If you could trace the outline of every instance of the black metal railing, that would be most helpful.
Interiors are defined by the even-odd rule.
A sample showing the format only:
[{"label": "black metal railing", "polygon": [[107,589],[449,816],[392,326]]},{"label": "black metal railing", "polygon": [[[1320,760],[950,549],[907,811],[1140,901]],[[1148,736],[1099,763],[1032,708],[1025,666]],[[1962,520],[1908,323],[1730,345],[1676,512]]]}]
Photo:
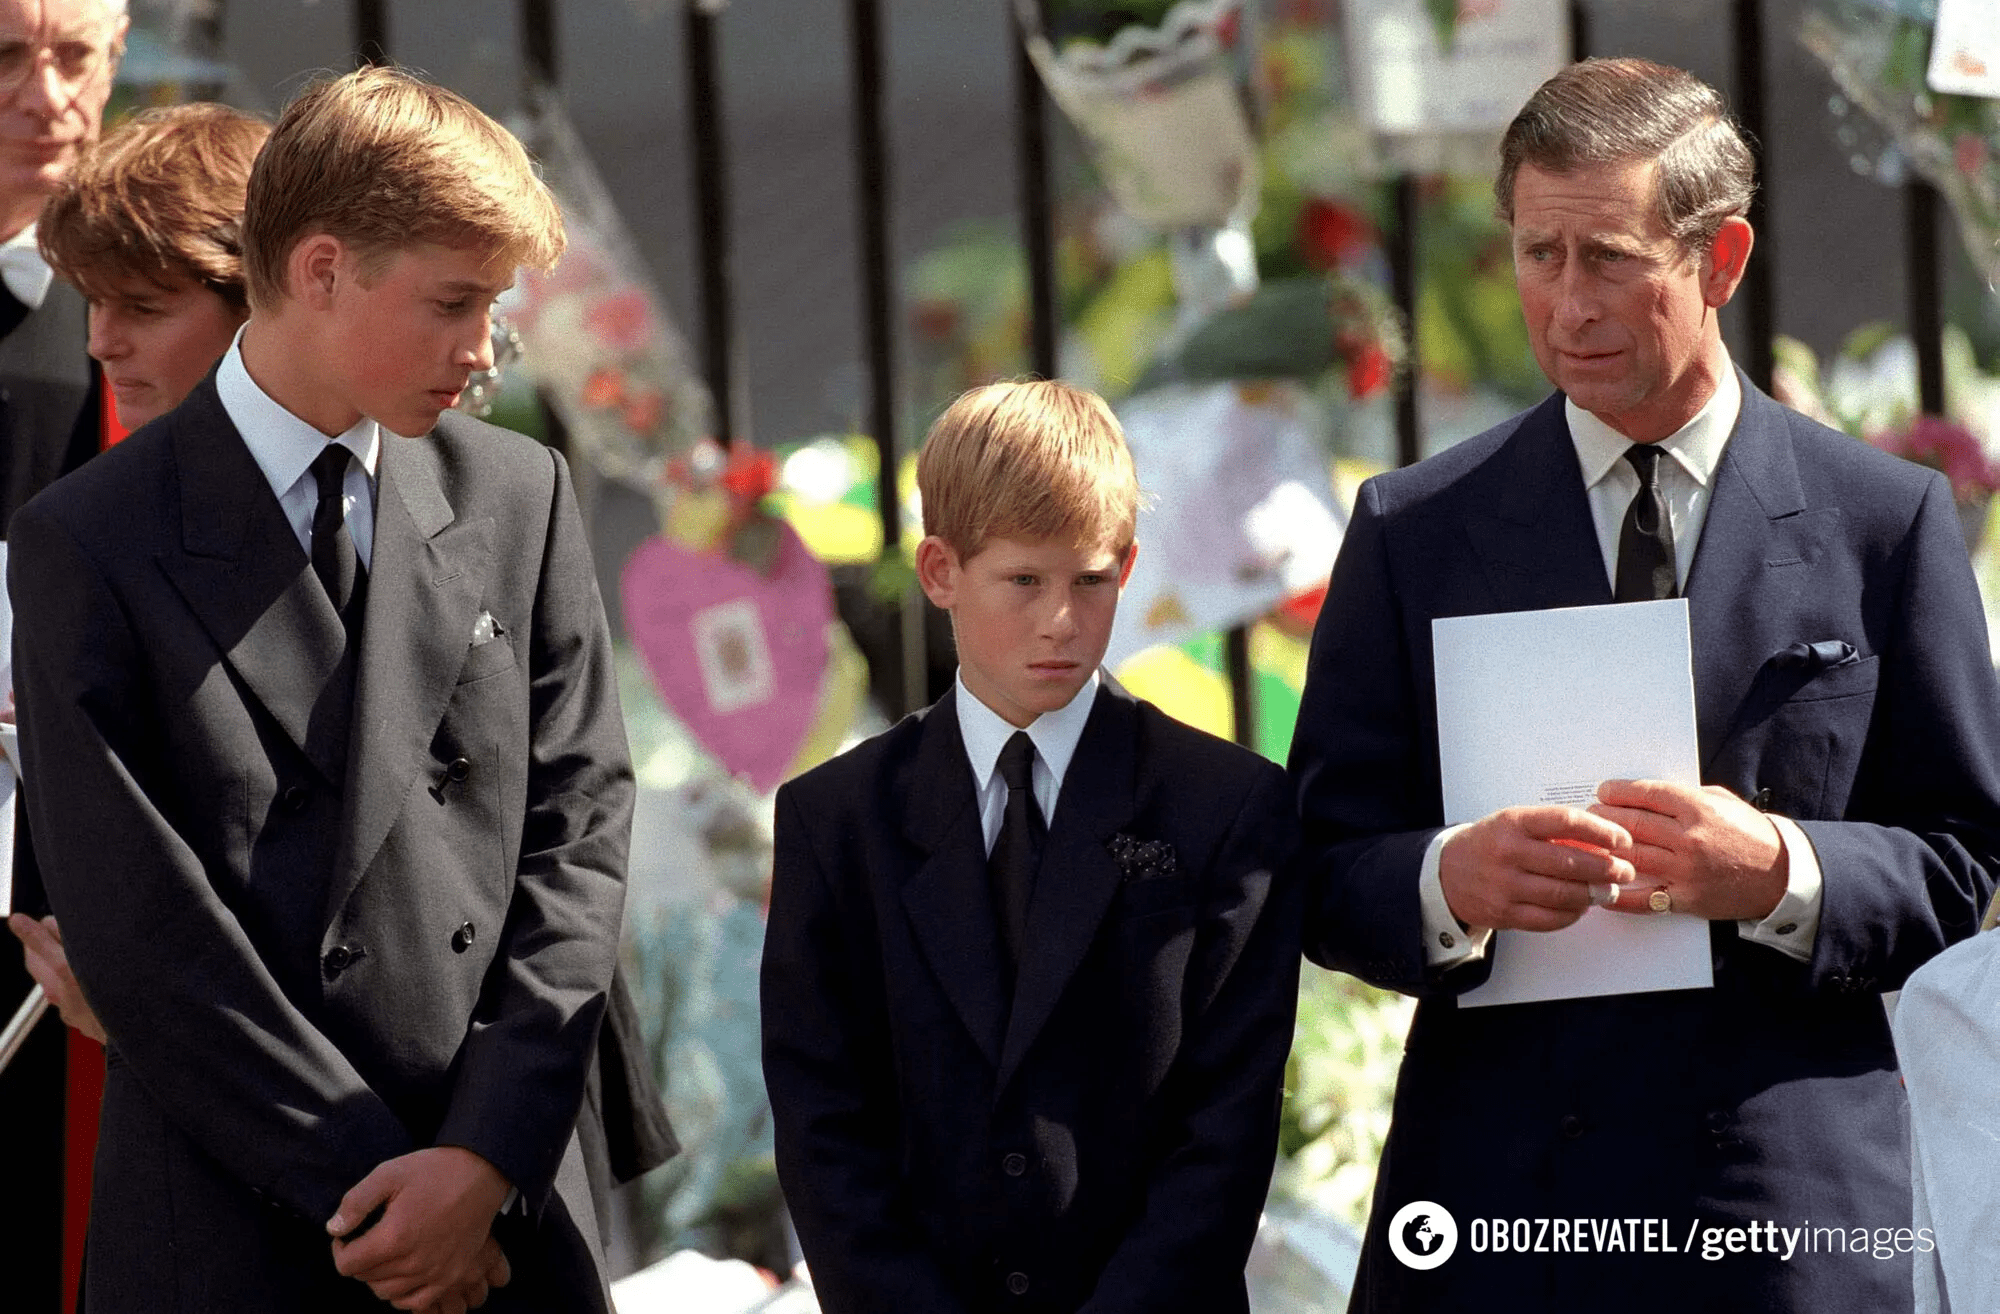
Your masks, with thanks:
[{"label": "black metal railing", "polygon": [[[863,352],[867,384],[862,417],[880,456],[877,495],[885,555],[898,552],[903,530],[897,475],[902,436],[898,433],[895,272],[892,263],[884,21],[880,0],[848,0]],[[748,438],[753,412],[735,327],[728,199],[729,163],[716,55],[728,0],[684,0],[688,130],[692,153],[691,198],[696,230],[699,358],[716,401],[717,437],[725,442]],[[1020,172],[1021,225],[1030,297],[1028,360],[1036,375],[1058,374],[1060,329],[1047,98],[1023,46],[1006,0],[992,0],[1014,69],[1014,125]],[[1913,180],[1905,190],[1908,325],[1918,358],[1921,407],[1931,414],[1944,410],[1942,275],[1938,246],[1938,196],[1930,184]],[[1771,131],[1766,112],[1767,0],[1730,0],[1735,109],[1757,152],[1761,179],[1768,175]],[[1763,388],[1771,384],[1777,320],[1776,255],[1767,188],[1760,188],[1752,212],[1760,246],[1739,292],[1747,373]],[[1421,179],[1405,174],[1393,187],[1393,231],[1386,236],[1393,298],[1406,323],[1414,327],[1420,281],[1417,257],[1422,211]],[[519,0],[519,32],[528,76],[549,85],[557,81],[557,0]],[[911,605],[899,617],[900,670],[883,687],[899,691],[903,711],[928,701],[920,605]],[[1396,448],[1398,462],[1411,463],[1422,455],[1414,332],[1409,367],[1395,384]],[[1254,738],[1247,630],[1226,634],[1224,646],[1239,741]],[[387,0],[353,0],[353,41],[357,59],[387,59],[392,51]],[[1588,0],[1571,0],[1572,50],[1578,58],[1590,52],[1592,8]]]}]

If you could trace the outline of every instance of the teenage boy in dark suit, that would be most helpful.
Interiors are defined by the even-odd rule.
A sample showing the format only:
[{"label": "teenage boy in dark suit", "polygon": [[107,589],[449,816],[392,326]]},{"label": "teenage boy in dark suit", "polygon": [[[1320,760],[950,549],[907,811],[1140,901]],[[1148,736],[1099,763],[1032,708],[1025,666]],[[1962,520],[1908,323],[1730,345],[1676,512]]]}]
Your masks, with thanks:
[{"label": "teenage boy in dark suit", "polygon": [[311,88],[289,107],[254,165],[242,228],[252,318],[216,370],[179,406],[29,504],[11,525],[21,739],[44,872],[72,966],[108,1036],[109,1067],[93,1193],[86,1303],[94,1311],[439,1309],[603,1310],[608,1303],[574,1127],[615,958],[632,789],[602,607],[563,460],[537,443],[447,411],[472,372],[491,366],[489,307],[523,264],[547,268],[564,248],[561,215],[517,142],[463,99],[396,70],[369,69]]},{"label": "teenage boy in dark suit", "polygon": [[962,396],[932,428],[917,467],[927,532],[916,557],[925,594],[951,613],[961,663],[956,688],[932,707],[782,788],[776,802],[776,866],[763,969],[763,1043],[781,1178],[818,1296],[828,1311],[1244,1311],[1243,1271],[1273,1167],[1282,1081],[1296,1001],[1299,900],[1289,869],[1294,828],[1281,771],[1249,752],[1179,724],[1098,671],[1131,562],[1138,487],[1119,426],[1101,399],[1060,383],[995,384]]}]

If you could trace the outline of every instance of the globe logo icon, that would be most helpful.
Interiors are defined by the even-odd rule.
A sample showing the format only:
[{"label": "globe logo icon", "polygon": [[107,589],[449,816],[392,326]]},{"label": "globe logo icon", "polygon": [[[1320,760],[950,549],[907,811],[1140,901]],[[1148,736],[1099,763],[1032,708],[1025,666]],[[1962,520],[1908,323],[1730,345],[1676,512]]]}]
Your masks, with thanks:
[{"label": "globe logo icon", "polygon": [[1458,1227],[1448,1210],[1433,1202],[1419,1200],[1407,1203],[1392,1216],[1387,1229],[1388,1246],[1399,1262],[1412,1269],[1425,1270],[1436,1268],[1448,1260],[1455,1250],[1458,1238]]}]

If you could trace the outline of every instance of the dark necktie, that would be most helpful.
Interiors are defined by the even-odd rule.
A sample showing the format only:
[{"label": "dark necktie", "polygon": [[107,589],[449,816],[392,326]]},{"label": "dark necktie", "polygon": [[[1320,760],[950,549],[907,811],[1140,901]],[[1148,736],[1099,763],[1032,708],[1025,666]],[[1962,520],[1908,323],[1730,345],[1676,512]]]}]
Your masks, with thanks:
[{"label": "dark necktie", "polygon": [[1047,828],[1032,788],[1033,742],[1025,731],[1014,732],[999,757],[998,770],[1008,790],[1003,821],[987,864],[996,914],[1009,967],[1018,967],[1025,936],[1028,908],[1039,866]]},{"label": "dark necktie", "polygon": [[352,628],[349,612],[362,576],[355,545],[345,520],[343,484],[352,455],[346,446],[331,442],[310,467],[317,483],[318,497],[311,522],[311,564],[335,609]]},{"label": "dark necktie", "polygon": [[1619,536],[1614,597],[1615,602],[1650,601],[1677,597],[1675,550],[1665,497],[1660,487],[1658,465],[1663,453],[1653,444],[1634,444],[1623,454],[1639,475],[1640,487],[1628,508]]}]

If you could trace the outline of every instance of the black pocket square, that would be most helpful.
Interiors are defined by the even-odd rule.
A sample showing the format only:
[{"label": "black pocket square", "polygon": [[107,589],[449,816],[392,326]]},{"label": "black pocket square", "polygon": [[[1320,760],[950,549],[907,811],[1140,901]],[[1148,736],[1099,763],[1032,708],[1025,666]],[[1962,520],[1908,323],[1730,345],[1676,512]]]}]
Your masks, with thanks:
[{"label": "black pocket square", "polygon": [[1175,850],[1169,842],[1158,840],[1143,841],[1124,832],[1111,837],[1106,846],[1121,872],[1122,880],[1130,882],[1177,876],[1179,871]]},{"label": "black pocket square", "polygon": [[1813,673],[1839,666],[1847,665],[1859,660],[1859,653],[1852,644],[1842,640],[1829,639],[1811,643],[1801,641],[1793,643],[1774,654],[1770,660],[1778,666],[1804,669]]}]

